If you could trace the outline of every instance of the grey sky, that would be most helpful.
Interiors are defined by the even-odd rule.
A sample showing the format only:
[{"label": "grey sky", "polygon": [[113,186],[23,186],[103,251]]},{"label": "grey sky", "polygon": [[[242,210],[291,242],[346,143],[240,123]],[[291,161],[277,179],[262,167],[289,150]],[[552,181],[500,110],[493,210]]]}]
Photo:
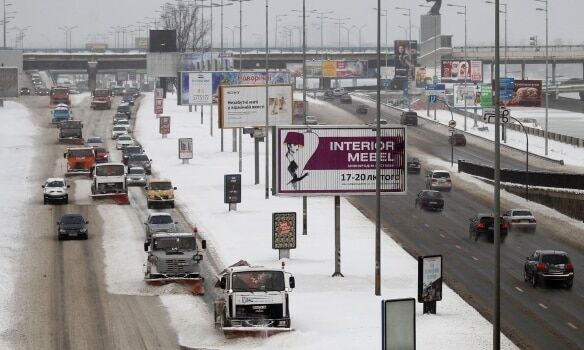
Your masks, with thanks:
[{"label": "grey sky", "polygon": [[[11,28],[32,26],[25,31],[24,48],[65,47],[65,35],[58,26],[78,26],[72,33],[72,47],[80,47],[93,40],[103,42],[103,35],[107,35],[110,47],[114,44],[111,26],[133,25],[147,17],[153,17],[163,1],[144,0],[6,0],[12,4],[7,10],[17,12],[8,27],[7,46],[13,46],[17,30]],[[441,8],[443,34],[453,34],[454,46],[462,46],[464,42],[464,16],[455,13],[463,9],[445,6],[448,2],[467,6],[467,45],[485,45],[494,43],[494,5],[485,3],[485,0],[445,0]],[[549,43],[584,44],[584,0],[549,0]],[[375,45],[376,13],[372,8],[377,4],[377,0],[306,0],[307,10],[335,11],[328,16],[352,18],[345,21],[348,27],[366,25],[362,30],[362,44],[370,46]],[[508,0],[508,45],[528,44],[530,36],[537,35],[542,46],[545,39],[545,13],[534,9],[546,5],[534,0]],[[382,8],[389,9],[389,40],[404,39],[404,29],[398,26],[408,27],[408,16],[401,15],[407,11],[395,10],[395,6],[411,8],[412,39],[418,39],[420,16],[429,10],[418,6],[428,4],[423,0],[382,0]],[[265,20],[265,0],[253,0],[243,3],[244,46],[264,46]],[[288,14],[279,24],[278,32],[285,26],[302,26],[301,13],[289,11],[293,9],[302,10],[302,0],[269,0],[269,43],[273,47],[275,30],[274,16],[278,14]],[[307,20],[307,37],[309,46],[320,46],[320,30],[313,23],[320,21],[312,14]],[[338,45],[338,27],[333,20],[325,20],[324,31],[324,45]],[[239,3],[224,8],[224,26],[239,26]],[[213,12],[214,46],[219,46],[220,11],[218,7]],[[351,32],[351,46],[358,46],[358,30],[354,28]],[[232,31],[224,30],[225,45],[232,45]],[[341,28],[341,46],[347,46],[347,31]],[[504,14],[501,14],[501,45],[504,38]],[[294,45],[298,46],[299,35],[297,28],[293,33]],[[382,17],[382,40],[385,40],[385,19]],[[278,38],[279,46],[285,46],[285,39],[281,34]],[[238,47],[238,35],[236,31],[235,42]],[[208,9],[205,14],[207,19],[210,15]]]}]

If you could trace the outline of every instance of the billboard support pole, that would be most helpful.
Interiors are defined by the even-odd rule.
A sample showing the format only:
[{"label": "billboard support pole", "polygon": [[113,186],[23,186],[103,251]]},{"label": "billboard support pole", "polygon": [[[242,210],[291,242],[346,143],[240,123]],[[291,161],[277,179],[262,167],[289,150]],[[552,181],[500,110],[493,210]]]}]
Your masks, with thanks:
[{"label": "billboard support pole", "polygon": [[[265,199],[269,199],[269,112],[267,107],[265,113]],[[268,85],[269,73],[269,55],[268,32],[268,8],[269,10],[268,0],[266,0],[265,5],[266,8],[265,13],[265,42],[266,46],[265,59],[266,81],[266,106],[269,107],[269,89]],[[274,36],[277,42],[277,30]],[[276,26],[277,24],[277,17],[276,19]]]},{"label": "billboard support pole", "polygon": [[253,184],[259,184],[259,139],[254,137],[254,158],[255,166],[254,168],[255,172],[255,183]]},{"label": "billboard support pole", "polygon": [[[381,282],[380,273],[381,275],[380,258],[381,254],[380,247],[380,213],[380,190],[381,182],[380,177],[381,173],[380,169],[381,165],[380,161],[381,135],[380,123],[381,109],[381,89],[380,85],[381,79],[380,65],[381,61],[381,0],[377,0],[377,5],[377,78],[376,121],[376,144],[375,148],[376,156],[375,166],[376,182],[376,203],[375,234],[375,295],[380,296],[381,294]],[[386,16],[388,16],[387,9],[386,11]]]},{"label": "billboard support pole", "polygon": [[232,137],[233,135],[232,144],[232,152],[237,152],[237,129],[235,128],[233,129],[232,130]]},{"label": "billboard support pole", "polygon": [[189,112],[192,112],[193,111],[192,106],[193,105],[189,105]]},{"label": "billboard support pole", "polygon": [[238,167],[240,174],[242,171],[242,128],[238,128],[239,132],[239,153],[239,169]]},{"label": "billboard support pole", "polygon": [[[303,113],[304,123],[306,124],[307,105],[306,96],[307,77],[306,74],[306,15],[305,0],[303,0],[303,48],[302,57],[303,61],[302,74],[303,106]],[[307,197],[303,195],[303,235],[307,235]]]},{"label": "billboard support pole", "polygon": [[303,230],[302,234],[305,235],[307,235],[307,197],[305,196],[303,196]]},{"label": "billboard support pole", "polygon": [[340,234],[340,196],[334,196],[335,218],[335,271],[331,277],[344,277],[341,271],[341,257]]},{"label": "billboard support pole", "polygon": [[210,136],[213,136],[213,106],[211,103],[210,108]]},{"label": "billboard support pole", "polygon": [[201,116],[201,124],[202,126],[204,122],[203,117],[203,105],[201,105],[200,118]]}]

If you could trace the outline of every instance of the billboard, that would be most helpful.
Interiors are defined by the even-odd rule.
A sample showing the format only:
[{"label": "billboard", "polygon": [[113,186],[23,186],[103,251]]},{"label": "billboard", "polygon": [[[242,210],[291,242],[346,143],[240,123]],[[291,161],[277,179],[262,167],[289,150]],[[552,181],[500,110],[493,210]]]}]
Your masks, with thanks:
[{"label": "billboard", "polygon": [[366,77],[368,70],[368,60],[337,60],[336,63],[336,78],[345,78]]},{"label": "billboard", "polygon": [[159,119],[159,133],[163,135],[171,134],[170,133],[170,116],[160,116]]},{"label": "billboard", "polygon": [[[376,185],[375,175],[376,143],[376,131],[370,126],[288,126],[278,127],[274,140],[276,144],[277,182],[276,190],[278,196],[321,196],[358,194],[363,195],[375,195]],[[384,126],[381,130],[381,194],[406,194],[406,189],[406,135],[404,126]]]},{"label": "billboard", "polygon": [[417,63],[417,41],[413,40],[395,40],[394,45],[394,53],[395,79],[408,79],[408,76],[413,79],[414,77],[414,69]]},{"label": "billboard", "polygon": [[420,88],[424,88],[427,84],[433,84],[432,77],[428,76],[427,75],[426,67],[416,67],[415,70],[415,79],[416,87]]},{"label": "billboard", "polygon": [[296,212],[281,212],[279,213],[272,213],[272,249],[296,249]]},{"label": "billboard", "polygon": [[418,302],[423,303],[438,301],[442,299],[442,255],[432,255],[430,256],[418,256]]},{"label": "billboard", "polygon": [[15,67],[0,67],[0,98],[15,97],[19,97],[18,78],[18,69]]},{"label": "billboard", "polygon": [[292,85],[270,85],[269,90],[268,106],[266,106],[266,85],[222,85],[220,88],[219,99],[220,103],[219,108],[219,117],[218,119],[220,128],[238,128],[256,126],[264,126],[266,122],[266,108],[268,109],[269,123],[270,126],[282,125],[288,125],[292,123]]},{"label": "billboard", "polygon": [[328,60],[330,61],[322,61],[322,77],[337,77],[337,62],[332,60]]},{"label": "billboard", "polygon": [[382,300],[382,350],[416,350],[416,314],[415,299],[410,298],[404,299],[396,299]]},{"label": "billboard", "polygon": [[149,32],[149,46],[150,52],[177,52],[177,38],[175,29],[169,30],[152,30],[152,28]]},{"label": "billboard", "polygon": [[85,48],[86,46],[86,50],[88,50],[92,52],[105,52],[108,48],[108,44],[106,43],[86,43]]},{"label": "billboard", "polygon": [[[319,77],[342,78],[351,78],[368,77],[368,60],[328,60],[324,61],[318,60],[306,61],[306,72],[307,77]],[[302,63],[287,63],[286,68],[292,77],[302,77]]]},{"label": "billboard", "polygon": [[454,83],[471,82],[479,83],[483,81],[482,61],[460,60],[442,60],[441,65],[441,81]]},{"label": "billboard", "polygon": [[478,103],[481,107],[486,108],[493,107],[493,94],[492,85],[490,84],[480,84],[480,95],[479,93],[478,98],[477,105]]},{"label": "billboard", "polygon": [[208,72],[186,72],[186,74],[181,74],[181,104],[193,105],[204,104],[212,104],[212,73]]},{"label": "billboard", "polygon": [[178,141],[178,151],[179,159],[192,159],[193,157],[193,139],[191,138],[179,138]]},{"label": "billboard", "polygon": [[454,106],[464,108],[465,106],[465,99],[466,101],[466,108],[481,108],[480,101],[480,89],[479,85],[470,84],[466,85],[456,84],[453,86],[454,102]]},{"label": "billboard", "polygon": [[542,107],[542,80],[515,80],[514,83],[513,95],[511,99],[503,101],[506,106],[531,107]]}]

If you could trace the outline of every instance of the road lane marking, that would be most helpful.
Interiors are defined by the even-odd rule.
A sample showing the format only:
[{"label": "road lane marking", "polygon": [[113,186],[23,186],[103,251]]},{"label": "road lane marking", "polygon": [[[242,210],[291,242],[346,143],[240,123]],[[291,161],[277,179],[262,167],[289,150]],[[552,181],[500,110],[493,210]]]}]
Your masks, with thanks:
[{"label": "road lane marking", "polygon": [[462,249],[462,247],[458,245],[454,245],[457,247],[455,248]]},{"label": "road lane marking", "polygon": [[442,238],[446,238],[446,236],[440,233],[440,235]]},{"label": "road lane marking", "polygon": [[567,325],[574,329],[577,329],[577,327],[573,324],[569,322],[567,322]]},{"label": "road lane marking", "polygon": [[417,216],[416,215],[412,215],[413,218],[416,219],[417,219]]},{"label": "road lane marking", "polygon": [[545,305],[541,303],[538,303],[538,305],[544,309],[545,309],[549,308]]},{"label": "road lane marking", "polygon": [[427,224],[423,224],[428,228],[431,227]]},{"label": "road lane marking", "polygon": [[524,292],[521,288],[516,286],[515,289],[518,290],[518,291],[523,293]]},{"label": "road lane marking", "polygon": [[478,261],[480,260],[474,256],[471,256],[473,260]]}]

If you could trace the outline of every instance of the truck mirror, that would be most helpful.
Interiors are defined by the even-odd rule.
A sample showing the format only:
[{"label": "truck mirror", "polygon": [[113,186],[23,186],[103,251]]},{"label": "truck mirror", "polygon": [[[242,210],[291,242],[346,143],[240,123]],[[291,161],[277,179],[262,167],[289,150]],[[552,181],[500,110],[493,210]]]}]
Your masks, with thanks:
[{"label": "truck mirror", "polygon": [[67,188],[70,188],[70,185],[67,185]]},{"label": "truck mirror", "polygon": [[206,240],[202,240],[201,243],[202,249],[206,249]]},{"label": "truck mirror", "polygon": [[45,186],[43,185],[40,187],[45,188]]},{"label": "truck mirror", "polygon": [[148,190],[148,186],[145,186],[144,189],[147,190]]},{"label": "truck mirror", "polygon": [[174,190],[177,190],[177,187],[173,187]]},{"label": "truck mirror", "polygon": [[289,279],[289,284],[291,289],[294,289],[295,287],[295,280],[294,276],[291,276]]},{"label": "truck mirror", "polygon": [[149,241],[145,241],[144,244],[144,251],[148,252],[146,251],[148,251],[148,246],[149,248],[150,243]]},{"label": "truck mirror", "polygon": [[63,155],[64,158],[67,158],[67,154],[66,151]]},{"label": "truck mirror", "polygon": [[223,276],[220,281],[220,287],[221,289],[225,289],[226,287],[226,278],[227,277]]}]

